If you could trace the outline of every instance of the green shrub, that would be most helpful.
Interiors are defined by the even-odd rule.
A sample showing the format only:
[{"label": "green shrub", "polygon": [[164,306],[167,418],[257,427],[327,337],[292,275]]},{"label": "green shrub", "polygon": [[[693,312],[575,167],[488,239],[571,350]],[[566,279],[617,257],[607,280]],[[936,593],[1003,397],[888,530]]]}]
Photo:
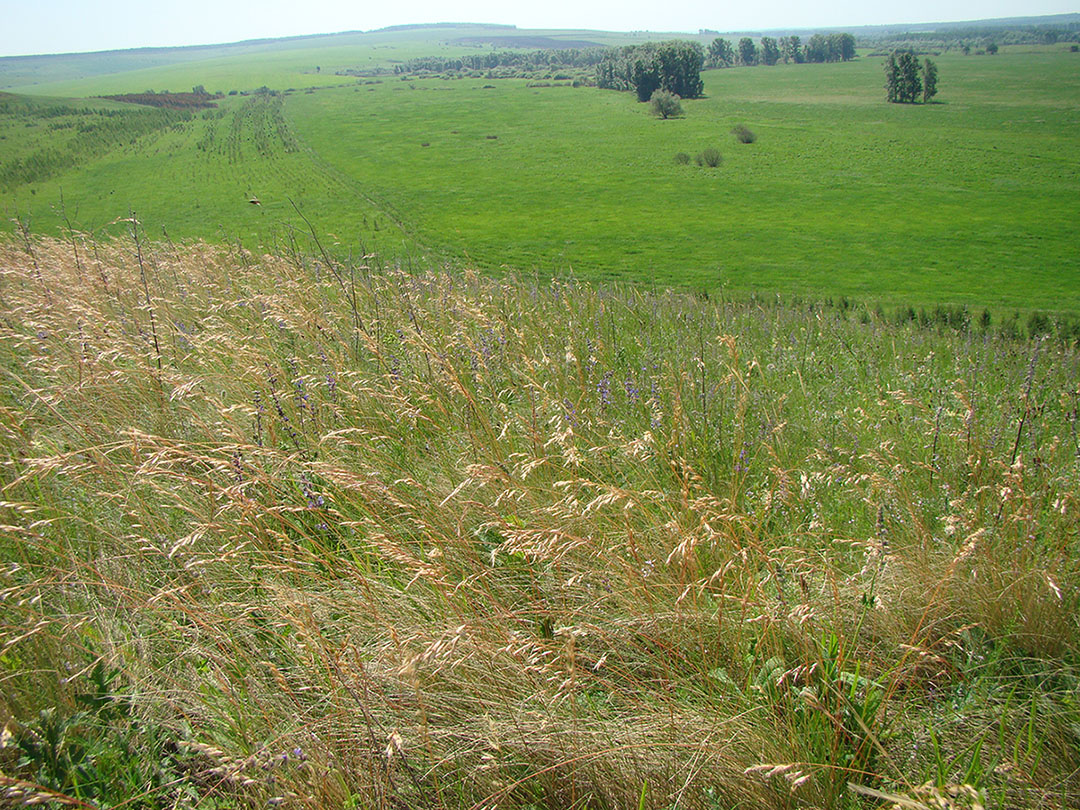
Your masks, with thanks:
[{"label": "green shrub", "polygon": [[682,116],[683,112],[680,102],[680,97],[672,92],[662,89],[657,89],[652,94],[650,98],[650,109],[653,114],[661,119],[665,119]]},{"label": "green shrub", "polygon": [[688,153],[684,152],[678,152],[675,156],[674,160],[676,164],[683,165],[687,165],[690,161],[690,157]]},{"label": "green shrub", "polygon": [[755,142],[757,138],[756,134],[743,124],[739,124],[732,129],[731,132],[739,143],[750,144]]},{"label": "green shrub", "polygon": [[704,150],[696,156],[695,161],[699,166],[714,168],[719,166],[722,162],[722,156],[718,149],[710,147]]}]

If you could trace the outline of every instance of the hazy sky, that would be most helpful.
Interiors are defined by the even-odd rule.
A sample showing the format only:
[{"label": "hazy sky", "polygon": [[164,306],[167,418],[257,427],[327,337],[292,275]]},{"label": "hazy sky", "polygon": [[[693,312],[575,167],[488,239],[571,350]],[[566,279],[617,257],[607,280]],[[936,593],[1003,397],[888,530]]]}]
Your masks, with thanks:
[{"label": "hazy sky", "polygon": [[244,39],[379,28],[395,24],[448,21],[491,22],[543,28],[588,28],[614,30],[695,31],[701,28],[735,30],[963,20],[1078,12],[1080,0],[910,0],[903,4],[872,3],[865,0],[822,0],[816,3],[787,0],[718,3],[699,0],[592,0],[534,0],[529,3],[508,3],[503,0],[460,0],[452,3],[421,0],[394,3],[363,0],[77,0],[0,0],[0,56],[11,55],[230,42]]}]

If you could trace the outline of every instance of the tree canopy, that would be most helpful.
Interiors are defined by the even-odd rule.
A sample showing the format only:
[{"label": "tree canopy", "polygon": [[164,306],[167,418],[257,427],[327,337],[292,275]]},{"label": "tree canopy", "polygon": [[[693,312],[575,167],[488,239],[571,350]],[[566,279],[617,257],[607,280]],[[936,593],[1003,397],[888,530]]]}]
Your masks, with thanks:
[{"label": "tree canopy", "polygon": [[760,58],[762,63],[768,66],[774,65],[779,61],[780,55],[780,50],[776,39],[768,36],[761,37],[761,51]]},{"label": "tree canopy", "polygon": [[800,63],[804,61],[801,46],[801,38],[797,35],[781,37],[779,41],[781,53],[781,57],[785,63]]},{"label": "tree canopy", "polygon": [[927,58],[924,63],[922,74],[923,92],[923,102],[928,103],[937,92],[937,69],[936,64]]},{"label": "tree canopy", "polygon": [[597,85],[602,88],[634,91],[640,101],[649,101],[656,89],[663,89],[682,98],[700,98],[704,88],[700,73],[704,63],[705,53],[703,47],[695,42],[674,40],[660,43],[650,43],[613,49],[608,56],[597,65]]},{"label": "tree canopy", "polygon": [[821,34],[814,34],[807,43],[805,47],[805,62],[828,62],[849,61],[855,58],[856,53],[854,36],[849,33],[832,33],[827,35]]},{"label": "tree canopy", "polygon": [[739,63],[745,66],[749,66],[757,64],[758,57],[757,48],[752,39],[748,37],[744,37],[739,40],[738,51]]},{"label": "tree canopy", "polygon": [[735,63],[735,52],[731,42],[722,37],[717,37],[708,47],[708,63],[710,67],[717,67],[724,68],[733,67]]},{"label": "tree canopy", "polygon": [[887,57],[884,67],[886,76],[885,87],[887,101],[893,103],[914,103],[918,101],[929,102],[936,93],[938,74],[936,64],[927,58],[922,65],[912,50],[895,50]]}]

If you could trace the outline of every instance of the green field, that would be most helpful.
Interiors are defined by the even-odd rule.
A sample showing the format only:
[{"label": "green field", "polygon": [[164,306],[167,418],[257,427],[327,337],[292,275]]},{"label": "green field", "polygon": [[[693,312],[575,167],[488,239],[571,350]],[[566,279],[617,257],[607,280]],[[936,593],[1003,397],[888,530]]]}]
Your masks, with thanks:
[{"label": "green field", "polygon": [[[48,178],[0,188],[6,218],[20,216],[45,233],[61,226],[60,197],[73,227],[97,232],[134,209],[151,232],[270,245],[307,231],[292,202],[342,254],[373,249],[392,257],[560,274],[708,290],[850,297],[896,305],[950,304],[1075,312],[1080,310],[1080,271],[1074,237],[1080,210],[1080,58],[1063,47],[1005,49],[995,57],[942,54],[940,104],[906,106],[883,103],[881,58],[866,55],[851,63],[707,71],[706,98],[684,102],[685,118],[657,121],[628,94],[547,81],[337,76],[333,70],[384,65],[421,53],[462,53],[470,49],[412,31],[346,37],[342,43],[263,54],[247,53],[32,87],[66,95],[204,86],[211,90],[279,88],[284,95],[226,96],[220,108],[90,154],[64,144],[55,119],[0,114],[4,161],[47,147],[71,151],[65,167]],[[713,145],[725,159],[716,170],[675,164],[676,152],[694,154]],[[752,145],[737,144],[729,130],[743,122],[760,136]]]},{"label": "green field", "polygon": [[[172,810],[1077,810],[1080,797],[1080,288],[1075,235],[1080,208],[1080,56],[1063,47],[1005,47],[995,56],[940,55],[940,103],[903,107],[883,102],[881,59],[712,71],[684,117],[659,121],[630,96],[554,76],[419,78],[385,72],[412,55],[484,52],[460,37],[515,30],[445,27],[171,51],[0,62],[0,283],[0,807]],[[207,100],[195,87],[224,91],[212,109],[163,109],[95,98],[98,93],[170,89],[183,105]],[[715,169],[674,160],[713,145],[725,156]],[[629,34],[529,32],[618,43]],[[736,124],[757,132],[755,143],[736,143]]]}]

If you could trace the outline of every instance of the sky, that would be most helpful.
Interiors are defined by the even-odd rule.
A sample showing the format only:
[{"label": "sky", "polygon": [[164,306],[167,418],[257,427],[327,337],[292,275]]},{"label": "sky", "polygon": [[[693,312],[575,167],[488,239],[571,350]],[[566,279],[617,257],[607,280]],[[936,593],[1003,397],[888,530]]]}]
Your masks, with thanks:
[{"label": "sky", "polygon": [[400,4],[359,0],[79,0],[0,0],[0,56],[221,43],[246,39],[373,29],[398,24],[456,21],[512,24],[522,28],[582,28],[621,31],[642,30],[695,32],[702,28],[729,31],[951,21],[1080,12],[1080,0],[909,0],[904,4],[867,2],[863,0],[762,0],[727,4],[697,0],[592,0],[543,0],[526,3],[508,3],[504,0],[412,0]]}]

